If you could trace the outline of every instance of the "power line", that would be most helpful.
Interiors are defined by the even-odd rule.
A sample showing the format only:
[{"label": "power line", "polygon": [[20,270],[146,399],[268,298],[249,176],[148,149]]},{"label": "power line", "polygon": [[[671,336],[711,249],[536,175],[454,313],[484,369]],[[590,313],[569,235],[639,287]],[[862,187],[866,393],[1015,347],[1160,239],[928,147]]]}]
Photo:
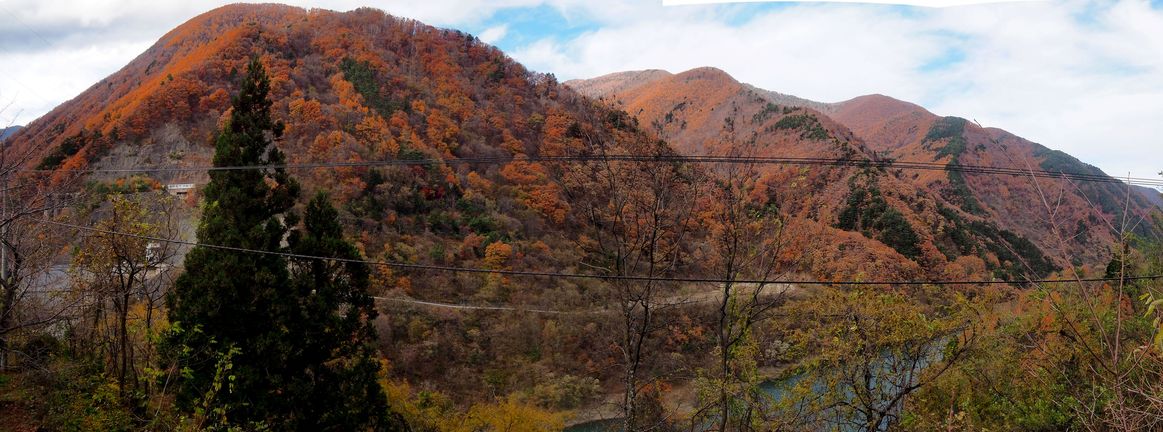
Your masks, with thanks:
[{"label": "power line", "polygon": [[[604,155],[505,157],[474,157],[443,160],[435,158],[345,162],[326,162],[291,164],[177,167],[94,168],[62,171],[73,173],[174,173],[282,169],[309,169],[441,165],[494,165],[515,162],[563,163],[570,162],[613,162],[770,165],[824,166],[957,172],[968,174],[1008,175],[1012,176],[1046,178],[1057,178],[1089,182],[1140,185],[1144,186],[1163,187],[1163,179],[1133,177],[1119,178],[1098,174],[961,164],[944,164],[931,162],[884,160],[861,160],[844,158],[756,157],[701,155],[691,156],[665,155],[639,155],[616,154]],[[62,172],[48,169],[23,169],[22,172]]]},{"label": "power line", "polygon": [[416,264],[382,261],[376,261],[319,256],[275,251],[268,251],[202,243],[114,231],[56,221],[41,219],[34,219],[41,222],[79,230],[190,246],[197,246],[228,251],[276,255],[288,258],[326,260],[349,263],[359,263],[371,265],[413,270],[427,270],[457,273],[493,274],[508,276],[556,278],[567,279],[591,279],[613,281],[695,283],[762,285],[777,284],[852,286],[915,285],[938,285],[1039,284],[1085,282],[1098,282],[1163,279],[1163,275],[1102,278],[1002,280],[969,280],[843,281],[822,282],[789,280],[706,278],[690,277],[673,277],[630,275],[609,275],[557,272],[505,270],[465,267]]}]

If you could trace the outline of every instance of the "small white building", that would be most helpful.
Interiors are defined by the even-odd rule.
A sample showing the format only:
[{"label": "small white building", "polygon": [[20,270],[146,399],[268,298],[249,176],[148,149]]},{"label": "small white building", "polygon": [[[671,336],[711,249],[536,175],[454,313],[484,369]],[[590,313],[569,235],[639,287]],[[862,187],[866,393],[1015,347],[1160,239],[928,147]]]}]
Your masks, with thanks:
[{"label": "small white building", "polygon": [[195,188],[195,184],[168,184],[166,187],[167,192],[177,197],[184,198]]}]

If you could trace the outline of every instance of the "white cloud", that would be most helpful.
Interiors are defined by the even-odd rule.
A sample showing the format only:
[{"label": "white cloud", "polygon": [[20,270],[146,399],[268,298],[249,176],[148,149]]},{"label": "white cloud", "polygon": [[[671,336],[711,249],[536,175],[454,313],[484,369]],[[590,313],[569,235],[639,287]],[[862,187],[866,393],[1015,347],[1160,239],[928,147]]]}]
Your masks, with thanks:
[{"label": "white cloud", "polygon": [[0,101],[12,103],[0,118],[5,123],[26,124],[63,102],[73,98],[119,68],[146,49],[151,43],[137,43],[129,42],[82,46],[48,51],[17,53],[3,56],[3,63],[7,65],[0,75]]},{"label": "white cloud", "polygon": [[[877,4],[905,5],[925,7],[949,7],[980,4],[1031,1],[1047,1],[1045,0],[798,0],[802,3],[816,2],[821,3],[854,3]],[[698,5],[740,3],[789,2],[793,0],[662,0],[662,4],[667,6],[686,5]]]},{"label": "white cloud", "polygon": [[688,8],[667,9],[651,18],[628,25],[613,26],[586,33],[568,41],[542,40],[513,52],[514,57],[535,69],[554,72],[564,79],[594,76],[622,70],[660,68],[676,72],[700,66],[714,66],[725,70],[740,80],[771,89],[832,101],[893,88],[897,97],[914,98],[924,92],[919,83],[915,82],[913,70],[927,59],[942,54],[941,39],[915,37],[924,27],[917,22],[879,9],[862,7],[801,6],[756,17],[743,25],[732,26],[717,20],[705,20]]},{"label": "white cloud", "polygon": [[[546,38],[514,51],[513,57],[535,70],[552,72],[564,79],[595,76],[616,71],[655,68],[677,72],[699,66],[716,66],[745,82],[769,89],[822,101],[838,101],[869,93],[881,93],[922,104],[938,114],[964,116],[1067,152],[1116,175],[1152,177],[1163,168],[1163,90],[1163,13],[1142,0],[1105,4],[1081,2],[1028,3],[937,9],[908,9],[862,5],[799,5],[771,10],[738,25],[728,25],[720,15],[689,13],[702,7],[662,8],[635,21],[620,21],[568,40]],[[943,67],[925,67],[946,57],[950,49],[961,53]]]},{"label": "white cloud", "polygon": [[494,44],[504,38],[508,31],[508,26],[503,24],[497,26],[491,27],[481,32],[478,36],[479,39],[484,42],[490,44]]}]

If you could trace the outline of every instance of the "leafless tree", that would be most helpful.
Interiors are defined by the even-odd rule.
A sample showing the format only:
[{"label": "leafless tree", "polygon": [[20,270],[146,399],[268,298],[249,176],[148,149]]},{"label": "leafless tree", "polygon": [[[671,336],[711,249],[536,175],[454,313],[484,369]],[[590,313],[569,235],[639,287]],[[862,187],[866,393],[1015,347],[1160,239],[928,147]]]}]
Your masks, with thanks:
[{"label": "leafless tree", "polygon": [[[780,213],[779,203],[771,199],[754,195],[761,175],[754,163],[732,163],[716,167],[709,180],[708,201],[703,207],[708,221],[709,239],[708,261],[712,266],[714,274],[725,282],[719,283],[715,319],[716,353],[710,388],[703,391],[716,393],[701,395],[704,402],[693,417],[696,424],[712,419],[718,430],[747,430],[761,409],[760,390],[754,380],[754,359],[739,357],[744,356],[754,357],[754,353],[741,353],[739,348],[750,341],[755,324],[767,318],[784,300],[791,287],[767,282],[781,277],[780,263],[786,220]],[[741,157],[754,156],[754,146],[735,146],[731,149]],[[760,282],[739,283],[740,279]]]},{"label": "leafless tree", "polygon": [[652,355],[651,338],[666,325],[660,318],[680,303],[668,300],[660,294],[667,288],[676,288],[676,284],[654,279],[675,275],[682,270],[688,253],[683,242],[693,230],[695,199],[701,174],[693,167],[680,163],[659,164],[648,161],[616,161],[601,158],[622,151],[643,156],[669,156],[674,152],[663,143],[620,143],[618,147],[594,137],[586,137],[583,148],[575,150],[582,155],[598,157],[579,166],[561,168],[563,189],[570,202],[588,229],[586,234],[592,240],[582,245],[592,258],[583,264],[600,274],[618,277],[641,276],[638,280],[614,279],[610,281],[612,301],[616,306],[621,335],[617,344],[621,354],[624,392],[622,397],[623,427],[628,431],[653,430],[661,425],[654,419],[639,418],[643,408],[639,403],[642,390],[653,381],[646,373]]},{"label": "leafless tree", "polygon": [[67,195],[60,193],[68,182],[50,182],[43,174],[27,171],[38,151],[33,145],[17,147],[8,140],[0,143],[0,370],[9,369],[12,338],[23,330],[45,327],[55,322],[71,309],[71,304],[58,298],[53,288],[61,282],[60,269],[54,269],[53,262],[59,256],[64,240],[54,226],[44,223],[45,219],[53,217],[59,210],[67,206]]}]

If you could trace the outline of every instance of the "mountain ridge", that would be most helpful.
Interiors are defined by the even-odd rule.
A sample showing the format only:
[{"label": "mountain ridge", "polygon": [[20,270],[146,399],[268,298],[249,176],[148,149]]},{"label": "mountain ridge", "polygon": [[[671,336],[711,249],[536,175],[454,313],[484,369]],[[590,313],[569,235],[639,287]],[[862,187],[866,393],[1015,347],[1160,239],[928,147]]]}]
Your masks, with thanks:
[{"label": "mountain ridge", "polygon": [[[124,67],[35,121],[13,137],[12,146],[33,153],[32,163],[66,186],[79,183],[80,192],[123,190],[126,184],[158,189],[173,183],[193,183],[184,217],[190,218],[207,175],[189,168],[211,166],[214,136],[228,116],[231,96],[238,91],[239,73],[257,56],[270,77],[272,115],[287,125],[277,144],[291,164],[324,164],[326,168],[294,170],[306,198],[325,190],[340,209],[346,232],[368,260],[418,266],[412,270],[373,265],[373,295],[445,303],[510,303],[538,309],[588,310],[603,306],[611,288],[602,282],[510,277],[487,273],[420,270],[426,267],[581,273],[586,260],[594,260],[576,203],[564,197],[562,167],[514,160],[526,156],[563,154],[587,145],[613,153],[652,154],[670,151],[623,116],[562,86],[550,75],[531,72],[499,50],[464,32],[433,27],[369,8],[340,12],[275,5],[236,4],[215,9],[181,24]],[[381,349],[396,366],[392,378],[443,391],[459,403],[471,403],[539,385],[538,377],[551,376],[596,387],[598,378],[612,380],[617,353],[607,350],[601,335],[614,334],[613,322],[588,314],[523,319],[523,315],[453,314],[409,304],[383,302],[379,307],[392,309],[377,321]],[[554,344],[559,339],[580,341],[562,354],[531,359],[524,347]],[[345,166],[351,162],[431,160],[413,165]],[[74,183],[75,174],[90,169],[134,169],[134,173],[94,172]],[[492,158],[502,163],[443,163],[463,158]]]},{"label": "mountain ridge", "polygon": [[[598,98],[637,117],[686,154],[720,154],[745,142],[764,141],[769,156],[802,157],[815,150],[800,140],[783,138],[770,127],[743,129],[750,137],[724,134],[722,124],[740,125],[771,116],[788,116],[791,109],[802,109],[822,126],[821,134],[839,145],[850,145],[867,158],[887,158],[895,160],[1041,169],[1099,175],[1106,174],[1076,159],[998,129],[984,129],[961,118],[938,116],[917,105],[883,95],[866,95],[835,103],[820,103],[748,86],[719,71],[709,86],[692,86],[683,74],[703,75],[703,67],[684,72],[650,80],[617,93],[603,93],[600,89],[619,88],[616,79],[633,79],[633,74],[612,74],[599,77],[604,87],[595,87],[583,79],[568,82],[584,94]],[[942,171],[916,171],[893,174],[932,197],[939,206],[957,209],[966,217],[998,222],[999,229],[1012,231],[1043,245],[1057,244],[1045,217],[1055,209],[1033,209],[1027,204],[1044,202],[1039,196],[1066,194],[1070,197],[1061,208],[1070,227],[1096,227],[1121,219],[1121,210],[1113,203],[1123,196],[1115,185],[1086,183],[1073,186],[1054,181],[1043,184]],[[1095,239],[1080,239],[1072,230],[1068,250],[1057,252],[1060,267],[1080,258],[1087,262],[1101,262],[1115,236],[1100,232]],[[1149,222],[1158,196],[1142,187],[1129,197],[1131,212]],[[1156,239],[1162,231],[1158,222],[1150,222],[1138,230],[1138,234]],[[935,245],[946,228],[940,223],[932,226]],[[716,151],[705,144],[716,139],[725,144]],[[719,113],[712,122],[703,118],[709,112]],[[918,215],[914,223],[929,219]]]},{"label": "mountain ridge", "polygon": [[[807,101],[741,84],[719,69],[703,68],[676,74],[658,70],[608,77],[590,87],[618,94],[602,101],[587,98],[548,75],[530,71],[497,49],[464,32],[436,28],[371,9],[338,12],[273,5],[230,5],[205,13],[172,30],[132,62],[13,135],[12,145],[37,152],[33,163],[61,178],[87,168],[157,167],[136,174],[96,173],[85,178],[87,189],[128,184],[204,183],[206,174],[176,170],[210,165],[214,133],[223,126],[243,65],[257,55],[271,76],[272,113],[287,125],[278,145],[292,164],[324,164],[325,168],[296,170],[306,196],[321,190],[331,191],[347,231],[367,259],[424,268],[466,267],[481,270],[470,274],[374,267],[375,295],[444,303],[511,304],[544,310],[589,311],[606,307],[613,285],[605,281],[507,277],[484,270],[598,272],[607,264],[583,211],[588,188],[564,189],[584,181],[587,166],[525,162],[521,156],[589,154],[673,155],[682,154],[785,155],[858,161],[884,159],[886,150],[931,159],[976,158],[974,147],[1008,144],[1035,151],[1016,137],[993,134],[957,120],[897,110],[875,110],[851,126],[829,115],[844,105],[796,106]],[[963,191],[989,191],[1014,185],[969,178],[958,184],[941,172],[915,174],[853,166],[814,168],[786,166],[763,167],[745,198],[758,214],[778,213],[788,228],[787,249],[776,258],[787,276],[810,281],[1020,279],[1047,276],[1072,264],[1034,246],[1029,210],[981,199],[984,213],[973,212]],[[576,386],[583,376],[613,382],[621,357],[607,336],[619,333],[611,320],[588,313],[545,317],[456,314],[397,304],[379,320],[380,347],[398,368],[391,376],[454,395],[459,404],[546,386],[539,376]],[[677,265],[687,274],[707,274],[709,223],[699,218]],[[1084,265],[1106,265],[1105,237],[1087,240]],[[682,167],[685,178],[708,179],[708,189],[724,166]],[[668,352],[668,361],[684,362],[706,351],[683,342]],[[1071,167],[1076,162],[1052,153],[1039,154],[1041,159]],[[705,209],[717,204],[702,196],[680,204]],[[664,171],[643,163],[633,174],[648,177]],[[496,158],[497,164],[450,163],[467,158]],[[359,166],[356,162],[435,161],[379,166]],[[1079,210],[1082,220],[1110,215]],[[631,176],[610,183],[619,188],[637,180]]]},{"label": "mountain ridge", "polygon": [[5,140],[20,131],[23,127],[19,125],[14,125],[4,128],[0,128],[0,140]]}]

